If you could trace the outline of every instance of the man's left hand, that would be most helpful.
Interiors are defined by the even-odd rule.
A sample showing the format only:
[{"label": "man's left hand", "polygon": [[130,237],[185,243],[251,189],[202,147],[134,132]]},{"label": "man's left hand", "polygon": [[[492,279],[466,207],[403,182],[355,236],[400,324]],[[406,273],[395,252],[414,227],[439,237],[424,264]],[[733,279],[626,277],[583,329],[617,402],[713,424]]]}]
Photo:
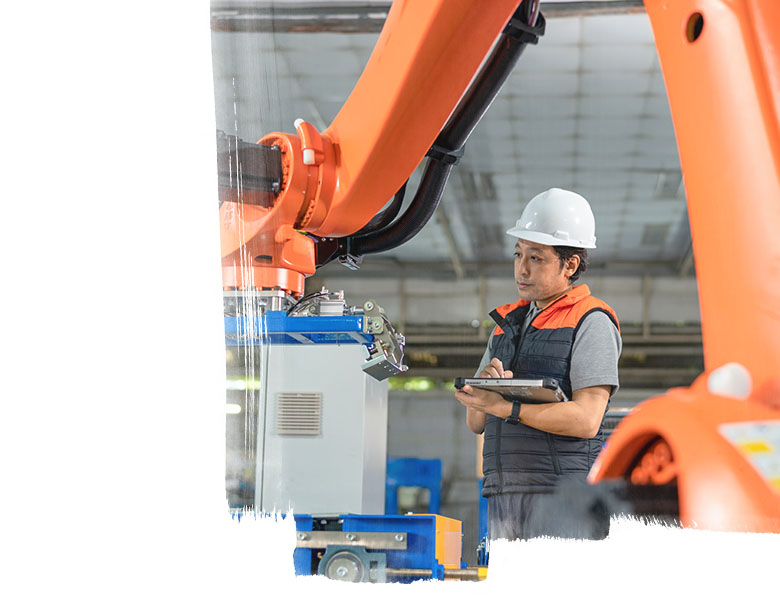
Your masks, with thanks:
[{"label": "man's left hand", "polygon": [[498,393],[473,387],[469,385],[465,385],[460,390],[456,391],[455,396],[458,401],[465,406],[472,409],[501,418],[506,418],[510,416],[511,412],[512,404],[506,400]]}]

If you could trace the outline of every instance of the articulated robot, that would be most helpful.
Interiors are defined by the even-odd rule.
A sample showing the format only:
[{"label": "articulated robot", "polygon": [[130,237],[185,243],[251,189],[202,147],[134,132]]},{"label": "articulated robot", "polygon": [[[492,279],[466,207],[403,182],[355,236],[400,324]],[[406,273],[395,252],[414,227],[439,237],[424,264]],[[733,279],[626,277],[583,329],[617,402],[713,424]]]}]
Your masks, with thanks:
[{"label": "articulated robot", "polygon": [[[528,43],[536,44],[546,28],[537,0],[427,0],[423,2],[396,0],[361,78],[331,125],[322,133],[306,121],[296,120],[294,134],[272,132],[253,144],[220,134],[220,216],[228,343],[267,343],[264,380],[267,424],[259,427],[257,510],[277,508],[343,516],[299,521],[299,551],[321,550],[296,559],[297,567],[337,578],[367,580],[468,575],[448,552],[451,541],[430,543],[423,567],[403,561],[414,535],[409,524],[365,515],[382,513],[386,415],[386,377],[403,370],[403,340],[373,300],[349,308],[341,295],[326,292],[304,299],[304,278],[334,259],[357,270],[364,255],[393,249],[413,237],[432,216],[451,170],[457,165],[466,141]],[[665,511],[683,525],[718,530],[780,532],[780,286],[776,277],[780,260],[780,6],[775,0],[645,0],[665,77],[683,169],[699,287],[706,372],[692,385],[643,402],[617,429],[589,475],[594,487],[629,501],[640,513],[653,514],[651,498],[671,500]],[[294,457],[315,452],[314,439],[301,431],[320,425],[323,437],[337,431],[341,444],[319,451],[324,465],[313,470]],[[420,185],[407,209],[399,215],[409,176],[425,157],[426,164]],[[343,488],[342,497],[325,498],[333,487]],[[332,408],[330,396],[351,396]],[[378,532],[368,547],[359,540]],[[451,530],[433,523],[434,531]]]}]

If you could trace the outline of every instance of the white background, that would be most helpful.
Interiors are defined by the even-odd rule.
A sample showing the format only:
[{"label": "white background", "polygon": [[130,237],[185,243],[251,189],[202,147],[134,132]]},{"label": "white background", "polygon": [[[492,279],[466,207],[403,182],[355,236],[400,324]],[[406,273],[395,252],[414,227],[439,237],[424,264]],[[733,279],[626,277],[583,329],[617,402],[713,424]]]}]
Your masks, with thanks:
[{"label": "white background", "polygon": [[[208,2],[185,3],[136,2],[130,3],[80,2],[14,3],[4,8],[3,69],[8,86],[3,97],[3,212],[0,220],[3,280],[1,397],[3,586],[5,598],[231,597],[238,594],[264,598],[281,583],[295,586],[296,595],[336,592],[342,597],[397,595],[400,586],[346,585],[314,578],[292,579],[292,522],[230,522],[224,495],[224,360],[214,157],[214,114],[210,62]],[[485,584],[425,583],[405,588],[406,593],[466,596],[495,590],[555,597],[585,592],[585,597],[720,596],[772,592],[779,548],[778,537],[692,532],[618,524],[608,542],[495,544],[491,557],[491,576]]]}]

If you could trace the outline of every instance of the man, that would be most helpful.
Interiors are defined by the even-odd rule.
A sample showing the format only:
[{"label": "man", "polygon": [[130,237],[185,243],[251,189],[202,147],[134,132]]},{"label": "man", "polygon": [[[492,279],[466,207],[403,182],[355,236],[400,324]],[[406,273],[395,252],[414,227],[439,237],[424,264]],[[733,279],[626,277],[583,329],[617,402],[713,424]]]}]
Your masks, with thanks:
[{"label": "man", "polygon": [[587,248],[595,248],[595,221],[587,200],[574,192],[553,188],[532,198],[509,235],[518,238],[514,250],[514,277],[521,300],[499,307],[490,314],[497,323],[476,376],[481,377],[531,378],[552,377],[571,401],[545,404],[529,404],[505,399],[497,393],[465,386],[455,396],[467,409],[467,426],[477,435],[484,431],[483,460],[483,495],[488,498],[489,538],[526,539],[542,535],[600,539],[609,533],[609,514],[578,515],[576,510],[555,511],[553,506],[562,504],[550,493],[575,482],[583,482],[604,443],[602,424],[610,396],[618,390],[617,362],[622,347],[617,316],[607,304],[591,296],[587,285],[573,285],[587,266]]}]

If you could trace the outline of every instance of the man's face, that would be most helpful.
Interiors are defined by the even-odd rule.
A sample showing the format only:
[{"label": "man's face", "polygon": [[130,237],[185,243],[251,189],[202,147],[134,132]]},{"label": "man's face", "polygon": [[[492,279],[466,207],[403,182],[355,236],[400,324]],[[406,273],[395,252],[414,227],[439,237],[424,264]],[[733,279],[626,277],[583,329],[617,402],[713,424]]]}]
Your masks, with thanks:
[{"label": "man's face", "polygon": [[559,257],[553,247],[519,239],[515,245],[514,256],[514,275],[520,298],[531,301],[536,301],[537,305],[542,308],[558,297],[570,287],[569,278],[576,270],[579,264],[579,258],[575,256],[567,260],[563,268]]}]

